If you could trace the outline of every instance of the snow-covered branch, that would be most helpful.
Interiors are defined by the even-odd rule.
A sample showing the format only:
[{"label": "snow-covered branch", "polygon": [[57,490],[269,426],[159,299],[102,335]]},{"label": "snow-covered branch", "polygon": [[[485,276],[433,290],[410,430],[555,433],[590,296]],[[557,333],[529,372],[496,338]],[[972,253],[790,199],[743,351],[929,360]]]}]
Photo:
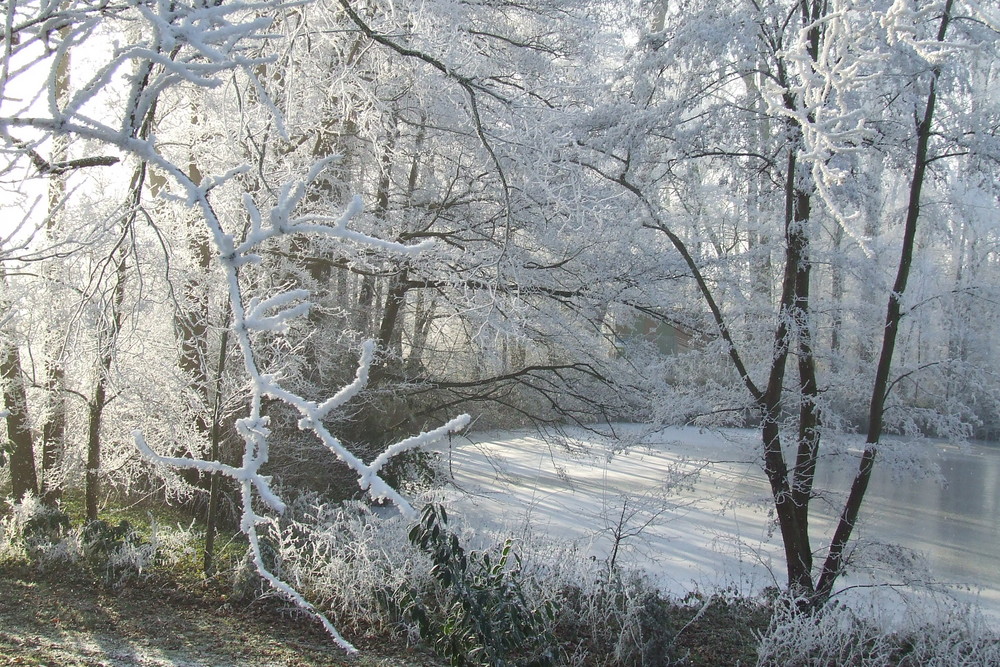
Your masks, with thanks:
[{"label": "snow-covered branch", "polygon": [[[249,412],[236,421],[236,430],[245,442],[241,465],[160,455],[137,430],[133,435],[137,449],[155,465],[185,468],[230,477],[239,486],[242,502],[241,530],[247,535],[258,572],[275,589],[319,619],[334,640],[347,651],[355,651],[326,617],[266,567],[258,537],[258,526],[271,520],[253,510],[257,499],[279,514],[286,506],[262,471],[270,456],[269,419],[261,410],[265,397],[282,401],[301,413],[300,427],[313,433],[325,447],[357,473],[359,487],[375,498],[392,500],[404,515],[416,515],[409,503],[378,474],[392,456],[432,442],[467,425],[468,416],[457,417],[441,427],[390,446],[367,464],[330,433],[322,420],[363,390],[374,355],[373,343],[364,345],[355,380],[321,402],[311,402],[291,391],[261,365],[258,347],[265,338],[286,333],[290,324],[310,311],[310,292],[301,288],[270,294],[249,294],[239,275],[242,267],[258,264],[268,245],[292,235],[318,235],[391,253],[414,255],[429,247],[432,241],[411,245],[388,241],[352,229],[349,224],[364,211],[360,197],[352,199],[341,216],[301,215],[298,209],[310,187],[332,160],[318,159],[303,178],[286,182],[274,204],[265,212],[249,193],[243,196],[244,210],[220,214],[212,202],[212,192],[249,169],[239,164],[220,175],[195,178],[159,145],[153,133],[139,131],[151,117],[163,92],[180,85],[214,89],[228,76],[240,76],[256,90],[263,108],[277,111],[257,77],[269,58],[254,56],[261,44],[273,39],[269,15],[301,3],[271,2],[201,3],[146,0],[100,14],[85,4],[69,4],[65,10],[53,14],[50,3],[42,3],[36,16],[7,17],[4,46],[8,50],[0,93],[17,77],[25,77],[48,67],[48,91],[55,89],[59,64],[71,48],[97,40],[97,34],[133,34],[122,45],[92,49],[101,62],[61,107],[55,95],[48,95],[47,112],[4,104],[0,113],[0,134],[20,155],[37,156],[33,145],[13,139],[11,131],[31,132],[42,137],[74,136],[154,167],[168,176],[179,190],[177,198],[195,210],[207,229],[225,280],[235,338],[250,387]],[[46,39],[54,26],[66,29],[55,49],[26,56],[20,69],[11,53],[14,32],[34,33],[23,26],[40,24]],[[98,116],[92,110],[110,105],[115,98],[126,100],[117,106],[118,113]],[[239,242],[229,229],[240,229],[248,218],[250,226]]]}]

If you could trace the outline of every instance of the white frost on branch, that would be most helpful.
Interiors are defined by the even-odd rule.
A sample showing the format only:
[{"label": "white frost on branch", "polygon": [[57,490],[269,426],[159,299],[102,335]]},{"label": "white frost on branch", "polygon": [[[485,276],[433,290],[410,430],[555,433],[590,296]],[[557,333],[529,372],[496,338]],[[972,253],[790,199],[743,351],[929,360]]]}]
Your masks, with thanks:
[{"label": "white frost on branch", "polygon": [[[207,200],[208,192],[194,184],[181,172],[175,171],[179,181],[201,206],[216,243],[219,261],[225,272],[233,315],[233,326],[252,386],[250,415],[237,421],[236,426],[246,445],[241,467],[157,455],[137,433],[136,444],[149,459],[159,464],[191,468],[228,475],[240,485],[243,511],[241,528],[248,537],[258,571],[271,585],[305,610],[316,616],[339,645],[352,653],[355,649],[339,635],[327,618],[266,568],[260,553],[257,526],[268,520],[252,510],[255,494],[276,512],[284,512],[285,504],[271,489],[270,478],[259,472],[269,459],[269,439],[268,418],[260,413],[263,397],[280,400],[297,410],[301,416],[299,428],[310,431],[336,456],[358,474],[358,485],[373,498],[392,501],[405,516],[416,518],[416,513],[408,501],[379,475],[380,470],[395,455],[433,442],[468,425],[470,417],[463,415],[434,430],[404,440],[388,447],[369,464],[361,460],[327,429],[322,420],[333,410],[342,406],[364,388],[374,356],[374,343],[368,342],[363,349],[355,380],[321,403],[309,401],[282,386],[274,376],[262,372],[257,363],[252,331],[285,332],[289,320],[306,314],[310,306],[308,291],[300,289],[286,291],[263,299],[256,296],[245,302],[237,271],[251,257],[255,257],[262,244],[278,237],[301,232],[305,226],[310,232],[378,247],[384,250],[413,252],[415,248],[384,241],[347,229],[346,222],[361,209],[356,200],[336,225],[302,224],[291,216],[306,187],[287,187],[270,213],[271,228],[261,227],[261,210],[247,197],[243,197],[252,223],[248,239],[236,248],[231,236],[222,232],[222,225]],[[318,176],[318,170],[312,170],[311,175]]]},{"label": "white frost on branch", "polygon": [[[302,288],[278,294],[261,301],[259,297],[252,297],[248,305],[248,312],[245,322],[247,328],[259,331],[269,331],[277,333],[286,333],[288,329],[288,320],[307,314],[312,304],[306,300],[311,294]],[[266,315],[270,311],[284,307],[297,300],[304,300],[297,304],[292,305],[272,315]]]},{"label": "white frost on branch", "polygon": [[[265,397],[283,401],[301,413],[300,428],[311,432],[358,475],[358,485],[374,498],[392,500],[404,515],[416,516],[412,506],[378,474],[394,455],[428,444],[466,426],[470,419],[463,415],[438,428],[391,445],[368,464],[358,458],[327,430],[323,419],[363,391],[375,356],[374,343],[364,345],[355,380],[320,403],[309,401],[286,388],[260,366],[256,347],[263,334],[283,334],[294,319],[308,314],[310,292],[298,288],[271,295],[246,295],[238,275],[242,266],[259,264],[265,244],[293,234],[318,235],[411,256],[431,246],[431,242],[407,245],[370,236],[348,227],[364,211],[360,198],[355,197],[340,217],[298,213],[298,205],[332,159],[317,161],[303,179],[285,184],[266,215],[248,193],[243,196],[244,210],[231,219],[220,216],[209,197],[213,189],[248,170],[241,165],[199,183],[161,151],[151,133],[141,131],[162,92],[182,83],[210,89],[237,73],[256,89],[260,105],[273,113],[280,132],[282,121],[257,72],[272,60],[251,55],[262,44],[277,37],[268,33],[272,14],[302,2],[216,3],[152,0],[136,0],[104,14],[87,3],[68,2],[57,11],[47,2],[29,9],[38,21],[58,21],[69,29],[54,52],[50,50],[16,72],[5,69],[0,77],[0,94],[15,77],[47,66],[47,92],[55,91],[59,68],[72,46],[93,44],[125,29],[140,36],[124,46],[95,50],[95,58],[103,58],[62,109],[50,93],[45,114],[0,113],[0,134],[8,138],[10,129],[31,129],[45,136],[74,136],[120,152],[158,168],[179,186],[180,200],[197,210],[208,230],[223,272],[233,319],[232,327],[250,385],[249,412],[235,423],[245,445],[240,465],[159,455],[139,431],[133,433],[137,449],[154,464],[191,469],[228,476],[238,484],[242,506],[241,529],[247,536],[258,573],[276,590],[318,619],[336,643],[351,653],[355,650],[326,618],[295,589],[269,571],[262,556],[257,527],[274,521],[254,510],[257,501],[276,512],[284,512],[285,505],[262,470],[268,462],[271,442],[268,417],[261,412]],[[87,115],[85,109],[108,98],[124,99],[118,113],[96,118]],[[239,242],[225,229],[240,227],[247,217],[251,223],[246,237]],[[5,44],[10,45],[11,23],[8,16]]]},{"label": "white frost on branch", "polygon": [[984,8],[980,3],[973,0],[966,0],[965,4],[971,9],[974,16],[975,16],[993,31],[1000,32],[1000,11],[995,7],[991,10]]},{"label": "white frost on branch", "polygon": [[[834,0],[822,18],[799,29],[795,41],[781,54],[788,65],[788,87],[772,85],[765,90],[764,98],[770,113],[787,118],[802,132],[802,145],[796,159],[808,168],[817,193],[839,226],[869,258],[874,256],[870,240],[855,231],[856,222],[861,218],[860,210],[846,211],[832,190],[849,182],[854,177],[838,158],[860,154],[865,144],[873,139],[873,133],[865,124],[870,116],[866,91],[867,85],[882,74],[885,38],[879,28],[878,15],[854,0]],[[816,31],[821,31],[825,37],[817,43],[812,40]]]},{"label": "white frost on branch", "polygon": [[[946,1],[939,0],[935,2],[917,3],[912,0],[895,0],[892,6],[884,13],[881,22],[887,33],[889,44],[906,44],[921,58],[929,64],[939,66],[951,55],[958,51],[966,51],[971,48],[968,44],[940,39],[932,32],[924,34],[928,25],[937,26],[939,18],[945,13]],[[990,24],[990,15],[979,11],[975,3],[968,3],[988,27]]]}]

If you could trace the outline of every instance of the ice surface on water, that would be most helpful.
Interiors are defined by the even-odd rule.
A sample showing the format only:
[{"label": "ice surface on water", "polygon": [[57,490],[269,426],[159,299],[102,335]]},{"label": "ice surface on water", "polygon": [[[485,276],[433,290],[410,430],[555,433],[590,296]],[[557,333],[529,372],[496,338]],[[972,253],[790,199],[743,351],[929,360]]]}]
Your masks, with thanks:
[{"label": "ice surface on water", "polygon": [[[487,526],[575,542],[586,553],[602,561],[612,554],[616,527],[621,526],[617,562],[644,567],[664,590],[682,594],[694,588],[734,587],[745,594],[785,581],[779,536],[771,519],[768,487],[759,462],[758,433],[739,430],[703,431],[692,428],[676,428],[640,438],[644,443],[616,453],[598,437],[581,430],[562,438],[515,432],[478,434],[466,441],[455,441],[449,452],[452,473],[459,489],[458,506],[470,519]],[[978,600],[990,617],[1000,619],[1000,448],[983,444],[960,448],[940,442],[925,441],[913,446],[926,448],[927,458],[939,465],[944,484],[932,477],[916,479],[877,469],[856,536],[865,543],[856,568],[841,581],[844,586],[890,583],[943,583],[955,588],[960,599]],[[820,463],[816,488],[829,489],[827,496],[814,501],[817,514],[810,526],[815,546],[822,546],[830,533],[851,478],[853,465],[848,453]],[[917,561],[901,570],[897,561],[909,558],[908,550],[916,551]],[[857,595],[873,589],[857,588],[847,595]]]}]

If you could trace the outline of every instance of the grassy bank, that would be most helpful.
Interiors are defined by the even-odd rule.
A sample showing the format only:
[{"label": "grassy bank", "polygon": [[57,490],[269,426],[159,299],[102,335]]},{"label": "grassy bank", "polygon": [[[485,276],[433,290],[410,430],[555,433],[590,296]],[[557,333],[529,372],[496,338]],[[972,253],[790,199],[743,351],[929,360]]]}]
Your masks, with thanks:
[{"label": "grassy bank", "polygon": [[[972,610],[938,600],[936,611],[904,610],[891,631],[879,622],[877,610],[858,611],[838,604],[809,617],[790,611],[795,607],[774,591],[747,598],[732,591],[693,592],[680,599],[664,595],[641,573],[607,566],[565,545],[517,540],[501,535],[485,535],[448,517],[442,509],[428,511],[419,525],[378,516],[362,504],[331,505],[303,500],[265,531],[267,566],[305,593],[374,664],[607,665],[1000,665],[1000,641]],[[1,647],[10,655],[46,654],[76,641],[85,655],[78,663],[52,658],[55,664],[98,664],[102,642],[83,637],[125,634],[104,642],[118,652],[187,650],[205,655],[227,650],[225,634],[254,636],[265,665],[361,664],[333,646],[313,621],[267,591],[245,558],[245,546],[239,537],[223,539],[217,575],[206,579],[200,571],[203,534],[197,523],[174,514],[138,511],[89,524],[29,503],[5,514],[0,525],[0,577],[7,581]],[[223,654],[196,664],[230,665]],[[234,665],[239,663],[239,639],[232,640]],[[163,633],[186,617],[182,627]]]}]

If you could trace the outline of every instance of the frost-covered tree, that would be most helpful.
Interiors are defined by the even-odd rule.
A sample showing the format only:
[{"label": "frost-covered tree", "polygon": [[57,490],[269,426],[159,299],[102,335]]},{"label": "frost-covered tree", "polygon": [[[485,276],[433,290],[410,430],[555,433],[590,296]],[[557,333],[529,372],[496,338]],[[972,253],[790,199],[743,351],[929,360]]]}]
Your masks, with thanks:
[{"label": "frost-covered tree", "polygon": [[[983,323],[996,321],[996,98],[996,14],[963,0],[927,3],[794,0],[614,4],[525,1],[162,3],[92,4],[8,3],[0,91],[3,186],[24,203],[19,229],[3,231],[3,375],[16,495],[35,492],[36,431],[68,443],[62,474],[122,487],[151,480],[180,489],[172,473],[139,470],[131,433],[148,458],[236,487],[257,566],[286,595],[297,595],[266,571],[256,536],[265,507],[281,510],[270,474],[283,482],[313,475],[339,496],[362,492],[410,508],[386,480],[389,461],[428,440],[420,433],[470,405],[491,425],[645,418],[760,425],[762,466],[771,485],[792,590],[818,602],[831,594],[884,433],[967,433],[970,423],[998,424],[995,346]],[[825,549],[814,549],[810,510],[820,453],[856,430],[869,440],[837,530]],[[35,182],[59,175],[46,213],[32,205]],[[347,474],[333,481],[315,456],[331,450]]]},{"label": "frost-covered tree", "polygon": [[[784,548],[790,589],[819,603],[831,595],[885,431],[961,434],[970,406],[952,393],[949,403],[936,399],[944,378],[960,368],[944,349],[918,340],[934,324],[933,303],[983,297],[935,280],[936,229],[976,224],[946,199],[961,179],[993,203],[998,193],[982,177],[996,167],[996,106],[986,91],[995,79],[995,18],[973,3],[858,3],[806,1],[658,4],[605,102],[580,120],[587,168],[631,196],[626,215],[666,240],[670,257],[691,280],[683,290],[647,289],[638,307],[683,321],[705,335],[693,363],[679,367],[662,387],[665,418],[710,421],[731,416],[761,425],[763,469],[769,481]],[[866,433],[868,443],[828,549],[814,550],[809,521],[821,444],[854,427]],[[914,385],[936,397],[921,405],[907,389]]]},{"label": "frost-covered tree", "polygon": [[[289,141],[280,140],[269,116],[245,123],[243,134],[229,148],[256,165],[253,187],[265,191],[291,165],[337,153],[341,158],[306,196],[305,206],[322,208],[348,191],[361,192],[371,205],[359,222],[369,233],[403,242],[436,239],[433,263],[315,240],[296,242],[264,260],[277,267],[272,276],[316,293],[319,307],[310,316],[315,328],[290,334],[301,352],[288,370],[308,395],[353,374],[350,345],[369,336],[377,342],[376,368],[357,412],[339,426],[346,438],[364,441],[385,427],[411,433],[456,405],[474,405],[486,424],[512,424],[534,419],[593,421],[597,417],[622,414],[607,353],[602,313],[621,277],[621,267],[610,265],[603,241],[615,242],[614,230],[601,224],[610,204],[591,197],[578,167],[564,154],[572,138],[560,120],[563,108],[588,96],[585,55],[580,47],[595,28],[563,3],[439,3],[371,5],[338,2],[313,4],[285,17],[281,25],[293,42],[262,75],[263,84],[284,113]],[[305,257],[305,262],[281,268],[287,258]],[[247,91],[228,103],[251,99],[255,93]],[[338,338],[324,334],[327,328],[348,333]]]},{"label": "frost-covered tree", "polygon": [[[295,320],[306,315],[311,306],[306,289],[270,289],[263,254],[290,238],[319,235],[389,254],[417,256],[432,245],[432,241],[410,244],[383,240],[353,228],[364,207],[356,196],[341,210],[306,208],[307,195],[335,159],[329,155],[313,161],[299,174],[288,174],[269,191],[240,192],[241,177],[252,169],[240,163],[195,177],[188,156],[179,161],[169,143],[161,140],[150,130],[163,106],[174,103],[183,89],[214,88],[231,78],[256,91],[255,104],[281,116],[260,77],[274,61],[260,47],[277,38],[269,32],[276,16],[284,16],[299,6],[276,3],[219,5],[142,3],[111,7],[77,3],[49,4],[27,3],[9,6],[4,37],[5,57],[0,93],[0,134],[5,140],[9,162],[6,173],[54,163],[42,157],[53,137],[65,137],[123,158],[136,175],[129,186],[130,201],[121,217],[121,237],[103,265],[110,280],[107,292],[110,312],[99,312],[111,329],[98,327],[99,370],[92,408],[106,406],[106,379],[112,364],[109,348],[121,332],[125,300],[142,294],[126,294],[129,250],[126,238],[149,211],[141,206],[142,180],[147,170],[157,169],[169,185],[160,192],[185,204],[206,228],[232,319],[231,328],[243,362],[243,376],[250,389],[246,412],[235,423],[245,445],[239,465],[158,454],[139,428],[133,437],[140,450],[154,462],[228,475],[239,487],[242,509],[241,529],[247,534],[259,573],[282,593],[316,615],[339,644],[350,648],[326,619],[266,568],[257,534],[259,524],[269,522],[260,505],[281,513],[284,506],[263,470],[270,456],[269,421],[263,410],[264,401],[280,401],[299,413],[299,428],[310,433],[357,474],[359,487],[375,498],[389,499],[404,513],[414,513],[406,500],[379,475],[391,458],[465,425],[467,418],[454,419],[438,429],[390,445],[365,463],[331,434],[324,421],[365,387],[374,356],[374,345],[365,345],[354,381],[319,400],[309,400],[287,389],[280,377],[268,371],[268,348],[275,345]],[[79,81],[71,81],[69,95],[54,94],[61,62],[70,48],[87,53],[93,62]],[[88,157],[66,161],[65,168],[81,168],[110,161]],[[88,474],[98,470],[88,460]],[[155,229],[157,220],[145,219]]]}]

